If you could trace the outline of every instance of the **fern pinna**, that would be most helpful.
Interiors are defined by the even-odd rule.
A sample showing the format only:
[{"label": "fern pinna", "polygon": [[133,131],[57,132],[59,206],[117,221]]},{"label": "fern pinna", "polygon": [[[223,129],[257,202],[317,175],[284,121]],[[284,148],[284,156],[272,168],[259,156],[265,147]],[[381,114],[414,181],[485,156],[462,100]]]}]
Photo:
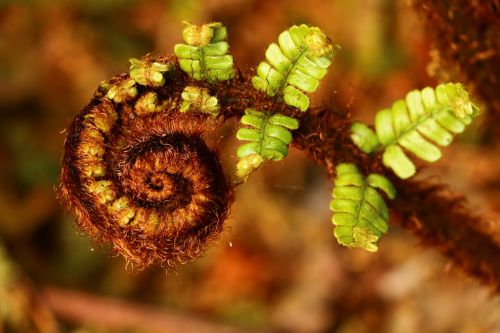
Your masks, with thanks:
[{"label": "fern pinna", "polygon": [[257,68],[257,75],[252,78],[252,83],[255,88],[264,91],[270,96],[282,96],[285,103],[305,112],[309,106],[309,97],[304,93],[312,93],[317,89],[319,82],[325,75],[338,46],[332,44],[320,29],[303,24],[299,26],[293,26],[279,35],[278,40],[279,45],[274,43],[270,44],[266,52],[266,61],[261,62]]},{"label": "fern pinna", "polygon": [[[435,224],[448,219],[471,221],[476,221],[451,199],[436,195],[435,190],[391,178],[391,170],[403,179],[415,174],[415,166],[403,149],[427,161],[435,161],[441,155],[436,145],[445,146],[451,142],[453,134],[460,133],[478,112],[461,84],[447,84],[412,92],[388,109],[377,113],[374,130],[359,121],[351,125],[347,111],[344,116],[327,106],[320,106],[314,114],[304,113],[310,105],[308,94],[314,91],[325,74],[337,47],[318,28],[305,25],[293,26],[279,35],[278,44],[271,44],[266,53],[266,60],[259,65],[255,76],[248,75],[251,71],[237,71],[228,52],[227,29],[219,22],[200,26],[188,25],[183,32],[185,43],[175,45],[175,56],[147,57],[131,60],[130,71],[102,82],[88,105],[74,118],[67,130],[59,194],[76,214],[78,226],[96,241],[112,243],[112,249],[140,267],[156,263],[172,266],[192,260],[202,254],[210,242],[218,238],[234,198],[234,187],[245,183],[231,181],[218,156],[220,148],[207,138],[219,135],[218,126],[232,118],[240,118],[236,138],[246,141],[237,150],[236,175],[245,180],[267,160],[277,161],[287,156],[290,144],[305,150],[308,156],[326,167],[330,176],[335,176],[332,202],[334,234],[340,244],[370,251],[377,251],[377,241],[388,228],[389,211],[384,198],[394,199],[392,206],[405,218],[419,219],[419,226],[426,226],[425,218],[429,219],[427,230],[417,229],[417,235],[432,236],[447,255],[454,254],[459,258],[475,258],[478,243],[492,253],[496,248],[491,243],[478,241],[488,238],[470,226],[455,228],[462,237],[450,237],[445,228],[435,228]],[[476,275],[500,281],[495,263],[482,261],[470,270]],[[441,210],[437,212],[417,206],[420,200],[440,204]],[[475,242],[465,244],[461,241],[468,234],[474,234]],[[352,149],[353,143],[361,149]]]},{"label": "fern pinna", "polygon": [[[326,73],[337,46],[333,45],[320,29],[303,24],[299,26],[293,26],[279,35],[278,39],[279,45],[272,43],[266,51],[266,61],[261,62],[257,69],[257,75],[252,78],[253,87],[266,92],[269,96],[282,97],[285,103],[302,111],[306,111],[309,107],[309,98],[304,92],[312,93],[317,89],[319,82]],[[237,138],[241,140],[253,141],[240,146],[236,154],[240,158],[237,167],[237,173],[239,177],[245,178],[262,164],[264,160],[280,160],[287,156],[289,144],[292,140],[292,135],[289,130],[297,130],[300,123],[294,118],[280,114],[275,114],[270,110],[261,111],[247,110],[240,121],[245,127],[238,129]]]},{"label": "fern pinna", "polygon": [[383,150],[383,163],[394,171],[398,177],[405,179],[413,176],[416,171],[415,166],[402,149],[404,148],[420,158],[428,162],[436,162],[441,156],[441,150],[435,145],[446,146],[450,144],[453,138],[453,134],[461,133],[478,113],[478,109],[471,101],[469,95],[460,84],[449,83],[439,85],[434,89],[428,87],[420,91],[414,90],[407,94],[405,100],[396,101],[390,109],[386,109],[378,112],[375,118],[375,133],[365,125],[361,123],[354,123],[351,128],[353,141],[365,152],[369,153],[379,150]]},{"label": "fern pinna", "polygon": [[383,198],[376,189],[382,190],[390,199],[394,199],[396,195],[395,190],[391,182],[383,176],[378,174],[371,174],[365,178],[354,164],[341,163],[336,169],[336,176],[334,181],[333,198],[330,204],[330,208],[334,213],[332,221],[335,226],[334,234],[340,244],[350,247],[357,247],[374,253],[379,248],[375,244],[382,234],[387,232],[389,215],[387,206]]},{"label": "fern pinna", "polygon": [[237,156],[240,158],[237,165],[237,175],[240,177],[246,177],[254,170],[259,167],[264,160],[280,160],[287,156],[288,152],[288,146],[292,140],[292,133],[288,130],[296,130],[299,126],[297,119],[279,114],[272,115],[251,109],[247,109],[244,116],[240,120],[241,123],[250,127],[244,127],[239,129],[237,133],[237,139],[251,141],[251,142],[241,145],[237,151]]},{"label": "fern pinna", "polygon": [[233,57],[228,54],[229,45],[227,42],[227,29],[220,23],[212,23],[199,26],[193,25],[186,22],[186,27],[183,31],[183,35],[184,41],[188,44],[177,44],[174,49],[175,54],[179,57],[179,64],[182,70],[187,73],[196,80],[200,80],[205,79],[211,82],[229,80],[234,76]]}]

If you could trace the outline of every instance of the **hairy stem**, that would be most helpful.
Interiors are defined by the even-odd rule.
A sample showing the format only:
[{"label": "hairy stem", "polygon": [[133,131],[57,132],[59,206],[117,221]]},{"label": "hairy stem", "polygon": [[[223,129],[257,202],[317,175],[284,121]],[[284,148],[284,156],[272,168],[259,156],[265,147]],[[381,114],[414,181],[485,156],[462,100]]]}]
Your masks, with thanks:
[{"label": "hairy stem", "polygon": [[500,68],[498,64],[500,60],[500,34],[498,28],[500,24],[500,4],[499,0],[487,1],[468,1],[454,0],[446,1],[414,0],[410,3],[425,25],[426,31],[431,40],[433,48],[431,55],[433,59],[429,67],[429,73],[442,81],[457,81],[467,83],[473,94],[482,100],[488,108],[488,120],[485,124],[485,134],[487,139],[499,141],[500,137],[496,128],[500,123],[500,102],[497,96],[500,88]]},{"label": "hairy stem", "polygon": [[398,199],[393,207],[403,216],[400,223],[403,228],[408,229],[421,238],[423,245],[436,247],[462,269],[469,274],[478,278],[484,283],[493,287],[496,291],[500,291],[500,262],[497,257],[500,252],[500,245],[495,242],[494,238],[481,228],[485,223],[484,219],[471,211],[466,200],[462,195],[452,192],[446,185],[407,180],[397,183]]}]

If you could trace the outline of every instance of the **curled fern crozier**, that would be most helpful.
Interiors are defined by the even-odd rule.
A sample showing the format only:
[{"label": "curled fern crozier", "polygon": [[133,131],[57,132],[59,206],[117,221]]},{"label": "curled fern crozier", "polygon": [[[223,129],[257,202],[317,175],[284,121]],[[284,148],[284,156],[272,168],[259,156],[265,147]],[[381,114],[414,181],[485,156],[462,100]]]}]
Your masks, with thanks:
[{"label": "curled fern crozier", "polygon": [[[180,113],[183,87],[169,81],[168,71],[179,71],[174,58],[166,58],[159,62],[146,61],[141,63],[163,70],[162,77],[153,75],[154,81],[147,78],[139,82],[126,74],[120,75],[101,85],[91,102],[76,117],[68,128],[61,178],[60,195],[76,213],[78,226],[98,242],[112,243],[113,250],[139,266],[146,266],[153,263],[163,263],[171,266],[191,260],[200,255],[208,243],[219,235],[232,200],[232,188],[213,149],[206,144],[203,138],[204,133],[212,129],[210,115],[200,112]],[[138,62],[132,64],[137,68]]]}]

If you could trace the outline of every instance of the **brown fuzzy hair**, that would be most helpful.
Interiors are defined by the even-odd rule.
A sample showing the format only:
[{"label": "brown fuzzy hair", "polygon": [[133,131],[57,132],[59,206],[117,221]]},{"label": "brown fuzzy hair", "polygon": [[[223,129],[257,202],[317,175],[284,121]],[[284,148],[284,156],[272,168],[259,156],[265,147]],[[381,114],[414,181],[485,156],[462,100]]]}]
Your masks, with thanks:
[{"label": "brown fuzzy hair", "polygon": [[500,136],[497,129],[500,124],[500,101],[498,97],[500,86],[500,1],[496,0],[487,1],[479,0],[453,0],[443,1],[421,0],[413,0],[412,5],[424,24],[433,48],[431,54],[433,59],[429,67],[429,73],[441,81],[456,81],[466,83],[474,96],[481,99],[488,109],[488,120],[485,124],[486,128],[485,135],[486,139],[500,141]]}]

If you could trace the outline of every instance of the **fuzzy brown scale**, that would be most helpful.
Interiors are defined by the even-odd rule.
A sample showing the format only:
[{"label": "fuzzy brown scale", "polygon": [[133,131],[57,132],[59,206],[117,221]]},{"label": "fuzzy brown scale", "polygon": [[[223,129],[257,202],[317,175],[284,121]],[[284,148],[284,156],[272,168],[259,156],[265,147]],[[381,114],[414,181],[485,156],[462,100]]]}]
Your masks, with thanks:
[{"label": "fuzzy brown scale", "polygon": [[428,68],[431,75],[442,81],[448,81],[452,80],[466,83],[472,91],[489,109],[483,131],[485,139],[494,142],[500,140],[497,128],[500,123],[500,101],[497,96],[500,88],[500,34],[500,4],[499,0],[491,1],[464,1],[456,0],[444,1],[412,0],[412,5],[424,24],[433,48],[431,52],[432,60]]}]

